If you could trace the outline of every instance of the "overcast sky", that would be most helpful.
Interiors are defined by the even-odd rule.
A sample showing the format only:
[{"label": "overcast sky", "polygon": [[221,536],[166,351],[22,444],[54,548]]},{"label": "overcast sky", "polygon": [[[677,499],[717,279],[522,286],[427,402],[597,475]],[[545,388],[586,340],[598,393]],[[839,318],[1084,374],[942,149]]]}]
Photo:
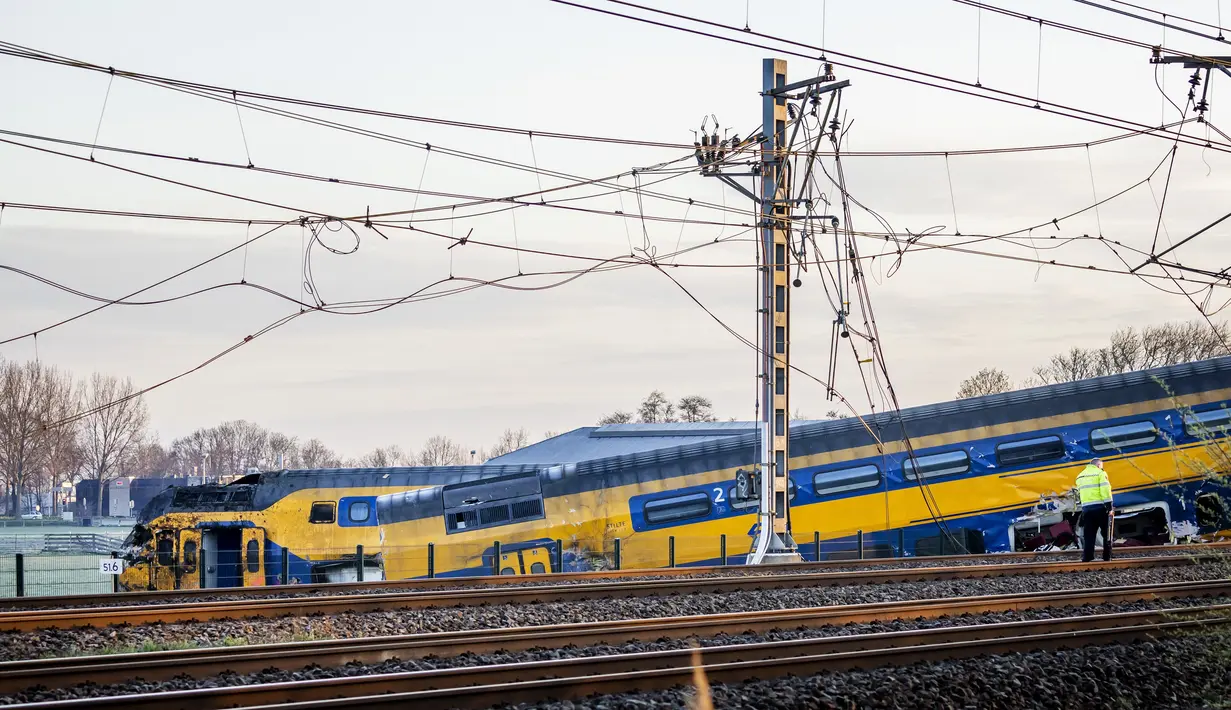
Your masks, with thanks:
[{"label": "overcast sky", "polygon": [[[104,65],[235,88],[425,116],[530,129],[686,143],[708,113],[745,136],[759,123],[760,65],[771,53],[537,0],[337,3],[0,2],[0,39]],[[589,425],[612,408],[631,409],[648,390],[710,395],[720,416],[750,419],[755,401],[755,358],[660,272],[641,266],[588,275],[550,290],[481,289],[362,316],[310,313],[148,396],[153,425],[165,442],[221,420],[243,418],[304,438],[319,437],[349,457],[392,442],[413,451],[431,434],[446,434],[473,448],[489,445],[504,427],[526,426],[533,436]],[[582,177],[603,177],[684,157],[687,151],[565,141],[319,111],[314,114],[433,146],[431,152],[242,109],[242,132],[235,107],[117,78],[108,90],[107,75],[0,56],[0,130],[99,144],[397,186],[493,198],[559,186],[566,180],[441,154],[442,147]],[[1134,278],[933,249],[908,255],[890,278],[893,255],[868,263],[869,288],[894,383],[905,406],[950,399],[964,376],[993,364],[1020,380],[1055,351],[1103,344],[1114,329],[1199,316],[1186,298],[1161,292]],[[1160,95],[1148,51],[1045,27],[1027,23],[946,0],[752,1],[747,11],[754,30],[1032,96],[1151,125],[1179,117]],[[948,158],[934,157],[850,157],[844,162],[850,193],[901,231],[941,226],[968,234],[1009,232],[1081,209],[1100,199],[1145,179],[1173,147],[1164,137],[1140,137],[1085,149]],[[276,220],[314,213],[352,215],[449,205],[458,201],[96,151],[95,159],[292,209],[219,196],[21,147],[0,143],[0,202]],[[734,226],[646,221],[546,207],[526,207],[484,216],[447,208],[422,214],[424,229],[532,250],[598,258],[622,257],[646,239],[661,254],[700,244],[668,271],[719,317],[750,338],[755,324],[754,245]],[[0,221],[0,263],[112,299],[146,286],[263,232],[263,228],[5,210]],[[37,357],[78,374],[102,370],[148,386],[195,366],[297,307],[256,289],[227,288],[160,305],[115,306],[38,336]],[[1098,140],[1116,129],[841,68],[849,150],[956,150]],[[451,242],[420,232],[392,230],[388,241],[361,227],[356,253],[312,252],[317,295],[328,303],[401,296],[453,274],[482,279],[585,268],[595,262]],[[1168,188],[1166,164],[1151,183],[1035,236],[1094,234],[1149,250],[1165,188],[1166,206],[1159,244],[1175,242],[1224,214],[1231,162],[1224,152],[1180,145]],[[304,230],[293,225],[140,297],[150,301],[242,279],[300,299]],[[21,335],[90,308],[93,303],[14,273],[0,273],[0,339]],[[1060,21],[1190,52],[1228,54],[1216,43],[1114,15],[1068,1],[998,3]],[[833,313],[813,271],[793,298],[793,362],[824,378]],[[560,196],[601,195],[567,205],[713,222],[744,223],[739,214],[590,188]],[[1004,255],[1122,267],[1104,246],[1082,242],[1049,251],[988,241],[973,248]],[[650,189],[745,210],[750,202],[711,179],[687,172]],[[1181,262],[1221,268],[1231,262],[1227,223],[1178,250]],[[745,1],[652,3],[743,27]],[[794,378],[791,405],[816,418],[834,406],[815,382]],[[863,412],[870,407],[849,348],[840,354],[837,386]],[[1168,12],[1216,23],[1216,0],[1168,1]],[[1231,77],[1213,77],[1211,124],[1230,131],[1219,98],[1231,94]],[[1174,66],[1157,75],[1169,98],[1183,105],[1187,74]],[[35,358],[35,338],[0,345],[5,359]],[[791,79],[816,75],[817,62],[789,57]],[[344,252],[355,245],[346,233],[326,233],[324,242]],[[871,215],[855,210],[855,229],[880,230]],[[509,285],[543,286],[554,278],[528,276]],[[885,243],[864,239],[864,254],[880,253]],[[80,156],[89,150],[38,144]]]}]

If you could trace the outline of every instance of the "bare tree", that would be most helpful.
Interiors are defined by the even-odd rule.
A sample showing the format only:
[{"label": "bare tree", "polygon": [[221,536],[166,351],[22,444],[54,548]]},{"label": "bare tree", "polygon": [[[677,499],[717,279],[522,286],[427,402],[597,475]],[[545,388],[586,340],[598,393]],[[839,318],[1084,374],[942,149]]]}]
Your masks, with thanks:
[{"label": "bare tree", "polygon": [[[72,422],[63,425],[49,428],[47,432],[45,455],[42,460],[42,466],[52,498],[52,515],[59,513],[60,494],[65,483],[74,484],[83,466],[79,435],[79,422]],[[77,411],[75,393],[69,390],[64,398],[64,414],[56,417],[56,421],[66,418]]]},{"label": "bare tree", "polygon": [[604,416],[598,420],[597,425],[602,426],[613,424],[621,424],[633,422],[634,415],[629,412],[621,410],[617,410]]},{"label": "bare tree", "polygon": [[147,478],[164,477],[172,471],[172,456],[170,451],[162,446],[155,435],[131,447],[123,467],[127,473],[136,477]]},{"label": "bare tree", "polygon": [[659,423],[675,421],[675,406],[660,390],[654,390],[642,401],[638,408],[639,421],[645,423]]},{"label": "bare tree", "polygon": [[266,447],[263,457],[265,467],[269,469],[280,469],[293,468],[297,465],[298,449],[298,442],[296,437],[276,432],[269,432],[266,442]]},{"label": "bare tree", "polygon": [[384,468],[398,466],[407,466],[413,464],[413,457],[396,445],[376,449],[361,457],[358,462],[359,467],[372,468]]},{"label": "bare tree", "polygon": [[1205,359],[1230,354],[1226,344],[1231,340],[1231,329],[1226,322],[1211,325],[1202,319],[1183,322],[1171,322],[1145,327],[1139,332],[1130,327],[1120,329],[1112,334],[1109,345],[1095,349],[1073,347],[1067,352],[1053,356],[1047,364],[1034,369],[1034,375],[1039,383],[1046,384],[1071,381]]},{"label": "bare tree", "polygon": [[231,423],[231,430],[233,438],[232,451],[233,458],[229,473],[236,474],[246,473],[249,469],[259,467],[265,463],[264,459],[268,446],[269,431],[257,424],[244,420],[239,420]]},{"label": "bare tree", "polygon": [[679,400],[678,407],[681,422],[713,422],[717,420],[713,413],[713,404],[709,398],[699,395],[686,395]]},{"label": "bare tree", "polygon": [[333,468],[340,467],[342,462],[336,453],[327,447],[320,439],[314,438],[307,441],[299,450],[299,464],[307,469],[324,468]]},{"label": "bare tree", "polygon": [[170,449],[175,465],[176,473],[181,476],[204,476],[207,458],[211,449],[211,441],[206,429],[199,429],[186,436],[173,440]]},{"label": "bare tree", "polygon": [[1013,383],[1006,373],[997,368],[982,368],[978,372],[962,381],[960,385],[956,396],[958,399],[975,397],[1012,391]]},{"label": "bare tree", "polygon": [[832,409],[827,411],[824,418],[833,420],[847,418],[848,415],[841,413],[836,409]]},{"label": "bare tree", "polygon": [[544,432],[543,439],[544,440],[550,439],[560,435],[560,432],[551,430],[547,430],[549,431]]},{"label": "bare tree", "polygon": [[529,445],[529,439],[527,430],[523,427],[516,430],[510,429],[505,429],[498,440],[484,456],[478,456],[479,460],[498,457]]},{"label": "bare tree", "polygon": [[427,440],[418,458],[421,466],[439,466],[460,465],[464,460],[464,454],[461,446],[446,436],[436,435]]},{"label": "bare tree", "polygon": [[97,507],[96,514],[102,515],[103,490],[108,483],[121,475],[123,463],[133,447],[139,445],[143,437],[148,418],[145,402],[130,380],[94,373],[87,382],[82,383],[80,400],[87,413],[82,419],[81,434],[82,456],[87,475],[98,483]]},{"label": "bare tree", "polygon": [[69,376],[38,362],[0,364],[0,470],[3,474],[9,496],[9,511],[15,514],[21,514],[21,501],[27,487],[27,478],[41,474],[48,451],[49,439],[54,425],[67,416],[72,407],[71,399],[72,383]]}]

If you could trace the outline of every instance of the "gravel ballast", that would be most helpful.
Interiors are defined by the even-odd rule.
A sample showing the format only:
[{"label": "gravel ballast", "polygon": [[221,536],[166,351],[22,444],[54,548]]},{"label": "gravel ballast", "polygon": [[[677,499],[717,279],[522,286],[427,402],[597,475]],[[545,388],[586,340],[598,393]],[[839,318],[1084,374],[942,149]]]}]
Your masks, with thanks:
[{"label": "gravel ballast", "polygon": [[[1205,633],[1133,643],[938,661],[907,666],[827,673],[711,687],[713,708],[756,708],[778,710],[827,710],[923,708],[946,710],[1059,710],[1079,707],[1083,710],[1212,710],[1226,707],[1231,694],[1231,637],[1224,633]],[[658,710],[690,708],[696,692],[691,688],[679,688],[666,691],[609,695],[571,701],[496,706],[504,710]]]},{"label": "gravel ballast", "polygon": [[391,660],[377,664],[352,663],[332,668],[311,666],[295,670],[268,670],[247,674],[227,673],[211,678],[192,678],[186,675],[159,682],[139,681],[106,685],[84,684],[70,688],[46,689],[35,688],[0,699],[3,704],[174,691],[210,687],[222,687],[439,669],[613,655],[623,656],[635,653],[689,648],[693,644],[709,647],[914,630],[968,625],[1040,620],[1111,613],[1185,608],[1226,602],[1226,598],[1212,599],[1182,599],[976,614],[928,619],[900,619],[895,621],[830,625],[807,629],[778,629],[764,633],[726,634],[703,638],[662,640],[605,645],[480,654],[467,653],[455,656],[405,660]]},{"label": "gravel ballast", "polygon": [[0,633],[0,660],[5,660],[135,650],[150,644],[185,644],[203,646],[333,638],[347,638],[647,618],[944,598],[993,594],[1028,593],[1076,589],[1219,579],[1228,577],[1225,564],[1211,564],[970,579],[937,580],[889,584],[715,592],[665,596],[556,602],[394,610],[375,612],[351,612],[322,616],[220,620],[99,628],[56,629]]}]

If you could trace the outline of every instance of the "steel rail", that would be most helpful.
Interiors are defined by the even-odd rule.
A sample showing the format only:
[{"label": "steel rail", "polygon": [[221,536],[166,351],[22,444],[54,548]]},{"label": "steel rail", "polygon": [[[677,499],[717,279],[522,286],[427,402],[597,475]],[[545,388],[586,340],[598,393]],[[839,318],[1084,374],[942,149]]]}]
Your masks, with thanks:
[{"label": "steel rail", "polygon": [[146,681],[164,680],[185,674],[195,678],[208,678],[224,672],[253,673],[270,669],[295,670],[311,665],[326,667],[352,663],[375,664],[390,660],[531,649],[540,647],[585,646],[676,638],[764,632],[784,628],[816,628],[821,626],[1059,607],[1165,599],[1231,596],[1231,579],[1034,593],[1023,593],[747,612],[405,635],[104,655],[35,659],[0,663],[0,694],[12,693],[35,686],[59,688],[85,683],[117,683],[139,678]]},{"label": "steel rail", "polygon": [[[1058,558],[1080,556],[1080,551],[1052,550],[1041,552],[969,554],[913,557],[881,557],[774,565],[770,567],[738,565],[632,569],[558,573],[535,575],[493,575],[305,584],[125,592],[105,598],[118,598],[127,603],[163,603],[205,597],[233,597],[237,598],[346,592],[373,589],[409,590],[454,589],[473,587],[513,586],[547,581],[618,580],[633,577],[673,578],[705,575],[748,576],[810,570],[843,569],[877,565],[909,565],[921,563],[970,562],[977,564],[1008,564],[1010,560],[1051,561]],[[15,610],[33,607],[48,608],[98,605],[101,596],[95,594],[0,597],[0,610]],[[1117,552],[1126,559],[1179,556],[1225,551],[1231,554],[1231,541],[1150,548],[1128,548]],[[1183,550],[1169,554],[1156,552]]]},{"label": "steel rail", "polygon": [[[89,707],[214,709],[232,707],[267,708],[377,708],[410,706],[417,708],[485,708],[496,704],[574,698],[593,694],[664,688],[689,683],[693,668],[692,649],[671,650],[383,674],[89,698]],[[1037,649],[1051,649],[1152,638],[1165,634],[1231,625],[1231,603],[1175,610],[1130,612],[999,623],[707,647],[701,651],[702,664],[710,681],[727,683],[838,670]],[[82,700],[68,700],[10,706],[32,710],[57,710],[82,705]]]},{"label": "steel rail", "polygon": [[510,603],[556,602],[588,599],[621,598],[745,590],[858,585],[1027,575],[1192,565],[1217,557],[1195,555],[1114,559],[1110,561],[1003,564],[768,575],[744,575],[729,577],[685,578],[494,588],[475,588],[408,592],[208,602],[0,612],[0,631],[26,631],[49,628],[99,627],[123,624],[167,623],[179,621],[291,616]]}]

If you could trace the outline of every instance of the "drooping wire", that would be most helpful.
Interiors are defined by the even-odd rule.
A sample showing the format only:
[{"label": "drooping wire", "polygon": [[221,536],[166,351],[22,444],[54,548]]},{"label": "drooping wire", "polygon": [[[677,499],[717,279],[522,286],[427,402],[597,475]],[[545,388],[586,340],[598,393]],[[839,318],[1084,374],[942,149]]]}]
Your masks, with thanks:
[{"label": "drooping wire", "polygon": [[[115,70],[111,69],[108,83],[96,128],[96,132],[93,140],[93,144],[97,144],[98,138],[100,134],[102,124],[109,99],[109,96],[115,76]],[[94,151],[92,147],[89,158],[91,162],[94,160]]]},{"label": "drooping wire", "polygon": [[540,203],[544,202],[542,182],[542,172],[538,169],[537,159],[532,132],[528,132],[527,135],[532,156],[532,161],[534,168],[534,174],[536,178],[539,193]]},{"label": "drooping wire", "polygon": [[1040,100],[1041,88],[1041,60],[1043,29],[1043,23],[1040,19],[1038,22],[1038,43],[1036,63],[1036,94],[1034,108],[1041,108]]},{"label": "drooping wire", "polygon": [[250,221],[246,225],[243,257],[243,262],[241,274],[241,283],[246,282],[246,268],[248,257],[248,246],[250,242],[250,237],[252,222]]},{"label": "drooping wire", "polygon": [[[431,146],[429,142],[426,150],[419,180],[412,208],[412,213],[418,210],[419,197],[422,193],[422,188],[426,172],[431,155]],[[413,216],[409,222],[413,223]]]},{"label": "drooping wire", "polygon": [[977,31],[976,70],[976,79],[975,86],[982,87],[981,80],[981,35],[982,13],[982,8],[976,8],[977,16]]},{"label": "drooping wire", "polygon": [[235,110],[248,163],[248,167],[253,167],[254,164],[252,160],[246,135],[246,131],[243,123],[237,96],[237,92],[232,90],[232,100]]},{"label": "drooping wire", "polygon": [[511,217],[513,230],[514,242],[516,249],[515,253],[518,272],[520,276],[522,273],[522,267],[520,259],[521,252],[517,227],[516,210],[510,210],[509,213]]},{"label": "drooping wire", "polygon": [[954,222],[954,230],[956,235],[961,236],[956,210],[955,194],[952,181],[948,153],[944,156],[947,179],[951,201],[951,206]]},{"label": "drooping wire", "polygon": [[1095,180],[1093,171],[1091,153],[1087,145],[1087,156],[1090,180],[1092,191],[1092,195],[1094,202],[1094,209],[1099,236],[1103,237],[1103,231],[1101,225],[1101,218],[1099,214],[1097,191],[1095,185]]}]

